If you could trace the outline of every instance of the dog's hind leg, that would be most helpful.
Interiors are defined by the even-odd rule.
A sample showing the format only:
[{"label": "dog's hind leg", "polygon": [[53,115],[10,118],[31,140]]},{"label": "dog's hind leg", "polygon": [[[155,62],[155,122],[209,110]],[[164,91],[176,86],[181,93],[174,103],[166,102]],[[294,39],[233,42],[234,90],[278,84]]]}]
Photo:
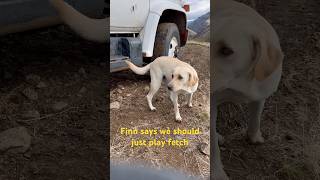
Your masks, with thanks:
[{"label": "dog's hind leg", "polygon": [[161,85],[162,80],[161,76],[160,79],[155,72],[151,69],[150,70],[150,74],[151,80],[149,94],[148,92],[147,99],[148,105],[151,111],[155,111],[157,109],[153,106],[152,101],[154,95],[159,89]]}]

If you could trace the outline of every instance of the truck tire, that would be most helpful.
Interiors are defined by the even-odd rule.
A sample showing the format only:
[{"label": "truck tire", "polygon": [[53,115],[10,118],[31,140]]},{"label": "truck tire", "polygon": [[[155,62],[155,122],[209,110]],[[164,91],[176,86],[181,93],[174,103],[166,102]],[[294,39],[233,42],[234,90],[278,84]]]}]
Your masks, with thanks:
[{"label": "truck tire", "polygon": [[163,23],[159,24],[157,29],[155,41],[153,54],[153,58],[151,59],[156,59],[157,57],[164,56],[169,56],[174,57],[175,53],[175,49],[176,47],[180,47],[180,36],[178,28],[176,24],[172,23]]}]

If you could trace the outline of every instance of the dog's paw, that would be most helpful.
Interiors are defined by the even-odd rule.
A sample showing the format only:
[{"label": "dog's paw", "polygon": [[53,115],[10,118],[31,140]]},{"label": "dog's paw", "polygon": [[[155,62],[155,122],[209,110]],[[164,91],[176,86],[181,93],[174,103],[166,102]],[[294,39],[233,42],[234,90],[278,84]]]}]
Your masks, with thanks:
[{"label": "dog's paw", "polygon": [[251,144],[260,144],[264,143],[264,138],[263,138],[261,133],[259,130],[257,133],[253,134],[247,133],[247,135],[248,139]]},{"label": "dog's paw", "polygon": [[182,122],[182,119],[180,115],[178,116],[176,116],[175,120],[176,118],[176,122]]},{"label": "dog's paw", "polygon": [[191,108],[193,107],[192,103],[188,103],[188,107]]},{"label": "dog's paw", "polygon": [[154,107],[150,107],[151,112],[152,111],[156,111],[156,108]]}]

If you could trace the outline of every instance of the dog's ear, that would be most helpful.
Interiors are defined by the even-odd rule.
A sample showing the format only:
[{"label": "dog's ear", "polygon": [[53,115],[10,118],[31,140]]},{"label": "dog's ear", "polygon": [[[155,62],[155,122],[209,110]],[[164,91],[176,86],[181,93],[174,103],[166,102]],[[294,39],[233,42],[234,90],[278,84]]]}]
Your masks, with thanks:
[{"label": "dog's ear", "polygon": [[253,58],[255,63],[254,72],[254,78],[259,81],[263,81],[264,80],[272,74],[281,63],[283,59],[284,56],[281,50],[281,49],[275,47],[271,44],[265,39],[261,38],[254,38],[253,43]]},{"label": "dog's ear", "polygon": [[196,84],[198,81],[199,80],[197,74],[193,72],[191,74],[189,71],[189,76],[188,85],[191,87],[195,85],[196,85]]}]

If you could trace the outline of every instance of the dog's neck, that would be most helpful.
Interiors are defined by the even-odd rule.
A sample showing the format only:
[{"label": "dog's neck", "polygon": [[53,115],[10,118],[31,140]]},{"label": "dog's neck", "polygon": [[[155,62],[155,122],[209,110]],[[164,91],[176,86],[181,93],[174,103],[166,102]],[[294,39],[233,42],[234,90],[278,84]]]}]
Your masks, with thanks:
[{"label": "dog's neck", "polygon": [[186,88],[185,91],[188,93],[193,93],[197,90],[198,86],[198,83],[194,84],[196,85]]}]

